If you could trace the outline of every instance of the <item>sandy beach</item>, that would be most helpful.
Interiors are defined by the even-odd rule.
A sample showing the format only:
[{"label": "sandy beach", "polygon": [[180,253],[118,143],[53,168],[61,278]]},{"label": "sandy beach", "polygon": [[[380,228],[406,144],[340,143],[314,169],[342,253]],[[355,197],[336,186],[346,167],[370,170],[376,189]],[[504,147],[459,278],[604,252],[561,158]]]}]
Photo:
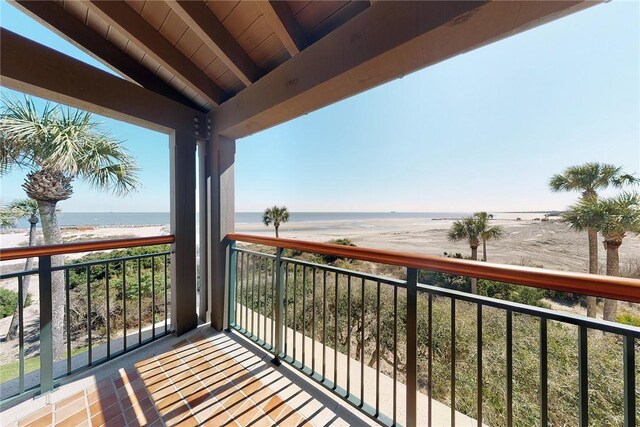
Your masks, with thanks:
[{"label": "sandy beach", "polygon": [[[471,253],[465,242],[450,243],[445,236],[453,221],[448,219],[403,218],[399,219],[377,219],[291,222],[283,224],[280,229],[280,237],[323,242],[338,238],[350,238],[357,246],[441,256],[444,252],[453,253],[459,252],[465,257]],[[501,240],[488,242],[488,258],[490,262],[541,266],[545,268],[581,272],[586,271],[588,248],[586,234],[575,232],[557,218],[546,221],[538,220],[544,215],[533,213],[495,213],[492,225],[502,225],[506,234]],[[169,226],[156,225],[133,227],[87,227],[65,228],[63,232],[66,241],[72,241],[151,236],[168,234]],[[620,249],[621,269],[630,268],[640,264],[640,236],[628,235]],[[28,237],[26,230],[0,234],[0,247],[26,246]],[[236,232],[272,236],[275,230],[260,223],[237,223]],[[602,268],[604,268],[605,250],[601,247],[599,252]],[[69,256],[75,258],[82,254]]]}]

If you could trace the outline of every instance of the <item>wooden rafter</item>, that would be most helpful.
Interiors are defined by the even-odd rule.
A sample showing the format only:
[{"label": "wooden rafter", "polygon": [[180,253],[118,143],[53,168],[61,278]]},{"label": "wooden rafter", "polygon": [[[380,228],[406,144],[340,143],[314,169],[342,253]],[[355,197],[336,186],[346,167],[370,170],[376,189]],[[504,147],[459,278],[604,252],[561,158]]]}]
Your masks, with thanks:
[{"label": "wooden rafter", "polygon": [[123,1],[98,1],[92,0],[84,3],[89,7],[90,11],[95,13],[109,24],[127,37],[131,42],[135,44],[200,95],[214,104],[220,104],[228,98],[227,94],[218,86],[201,70],[194,64],[128,5]]},{"label": "wooden rafter", "polygon": [[247,86],[259,79],[263,73],[217,18],[202,1],[188,1],[166,0],[168,5],[204,42],[237,77]]},{"label": "wooden rafter", "polygon": [[201,108],[191,100],[185,97],[168,84],[121,50],[92,30],[82,22],[70,14],[61,6],[53,2],[19,0],[10,2],[18,8],[71,43],[88,53],[113,70],[145,88],[174,100],[192,108]]},{"label": "wooden rafter", "polygon": [[291,55],[294,56],[308,46],[308,42],[303,32],[291,11],[288,5],[285,1],[270,1],[258,0],[256,2],[267,20],[277,36]]},{"label": "wooden rafter", "polygon": [[1,27],[0,34],[1,41],[0,48],[0,74],[2,86],[65,104],[99,114],[167,133],[177,131],[193,135],[195,131],[194,118],[204,124],[205,117],[201,112],[171,100],[163,96],[42,45]]}]

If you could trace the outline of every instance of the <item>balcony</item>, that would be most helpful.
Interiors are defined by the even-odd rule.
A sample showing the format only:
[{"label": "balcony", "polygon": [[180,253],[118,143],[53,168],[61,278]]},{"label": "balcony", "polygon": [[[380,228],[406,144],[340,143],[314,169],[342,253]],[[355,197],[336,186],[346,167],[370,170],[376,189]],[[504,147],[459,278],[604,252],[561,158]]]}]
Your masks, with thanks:
[{"label": "balcony", "polygon": [[[441,288],[424,279],[432,272],[640,303],[640,283],[636,280],[565,273],[234,234],[236,140],[299,117],[412,72],[594,6],[598,2],[314,2],[298,20],[285,2],[244,2],[233,10],[237,18],[227,21],[226,3],[202,2],[28,2],[10,2],[119,74],[113,75],[2,27],[0,75],[2,86],[165,133],[170,139],[170,236],[157,239],[0,250],[0,260],[39,257],[37,270],[1,272],[0,277],[19,290],[16,339],[1,345],[10,348],[10,373],[5,365],[0,395],[3,424],[38,424],[265,424],[502,425],[636,425],[638,417],[638,328]],[[298,257],[306,252],[394,266],[397,277],[341,268]],[[115,255],[79,265],[59,263],[59,255],[164,244],[173,246],[130,256]],[[196,315],[196,190],[199,194],[200,306]],[[26,281],[37,283],[38,296],[30,307],[25,307]],[[163,31],[151,21],[172,15]],[[180,43],[187,27],[192,34]]]},{"label": "balcony", "polygon": [[[51,255],[172,242],[173,237],[63,245],[59,246],[0,250],[0,260],[39,256],[38,269],[2,274],[1,280],[15,280],[21,289],[25,276],[36,275],[40,292],[37,323],[24,322],[24,307],[20,305],[18,336],[18,377],[2,384],[3,423],[11,425],[450,425],[616,424],[634,426],[638,417],[637,390],[638,328],[419,283],[425,270],[485,279],[635,302],[640,301],[640,283],[636,280],[570,273],[237,234],[227,235],[225,332],[217,332],[205,324],[179,337],[171,335],[173,300],[180,287],[172,287],[168,273],[174,253],[153,247],[145,254],[124,258],[113,252],[97,261],[51,266]],[[305,260],[302,252],[400,266],[405,278],[382,276]],[[52,322],[51,276],[63,271],[65,287],[64,320],[66,354],[55,358]],[[70,312],[78,283],[78,270],[84,279],[89,314],[100,297],[108,314],[104,325],[88,314],[80,333]],[[26,372],[34,354],[25,355],[25,337],[36,335],[38,370]],[[127,268],[137,280],[122,280],[114,287],[115,276],[129,278]],[[143,285],[149,277],[152,283],[149,300]]]}]

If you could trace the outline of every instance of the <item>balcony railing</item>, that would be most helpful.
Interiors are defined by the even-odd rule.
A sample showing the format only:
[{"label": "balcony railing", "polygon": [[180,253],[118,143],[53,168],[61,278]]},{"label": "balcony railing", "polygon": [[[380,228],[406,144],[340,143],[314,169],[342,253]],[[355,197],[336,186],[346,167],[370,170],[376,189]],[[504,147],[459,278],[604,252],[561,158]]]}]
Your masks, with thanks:
[{"label": "balcony railing", "polygon": [[[443,425],[443,407],[450,426],[460,421],[505,425],[566,424],[554,411],[560,398],[575,418],[569,425],[622,424],[635,427],[638,417],[637,400],[636,357],[640,328],[418,283],[419,274],[429,271],[640,303],[640,280],[555,271],[292,240],[234,234],[229,234],[228,324],[273,353],[275,363],[288,362],[383,425]],[[407,280],[394,279],[285,256],[284,249],[404,267]],[[559,348],[575,349],[573,369],[559,373],[557,359],[567,356]],[[604,345],[615,346],[619,359],[602,364],[597,351]],[[236,241],[274,248],[260,252],[236,245]],[[590,391],[601,391],[612,401],[591,401]],[[536,401],[535,408],[520,406],[519,394]],[[488,419],[484,412],[490,406],[501,416],[500,420]],[[474,386],[458,381],[461,375],[467,376],[474,370]],[[521,382],[537,382],[535,389],[523,389]],[[477,421],[463,417],[460,410]],[[534,366],[524,363],[534,358]],[[610,365],[622,366],[618,371]]]},{"label": "balcony railing", "polygon": [[[38,257],[37,268],[27,271],[22,270],[0,274],[0,280],[16,280],[18,293],[17,314],[18,373],[16,378],[2,381],[2,404],[8,403],[17,396],[50,391],[56,382],[63,377],[103,363],[167,334],[170,328],[170,291],[169,276],[170,252],[166,248],[153,246],[174,243],[174,236],[160,236],[4,249],[0,250],[0,262]],[[101,257],[85,262],[62,263],[56,257],[61,255],[130,248],[151,247],[146,253],[124,256]],[[39,298],[36,321],[27,323],[25,316],[24,283],[32,277],[38,280]],[[54,315],[63,315],[63,343],[54,342]],[[56,279],[64,282],[64,300],[55,302],[52,285]],[[143,312],[149,311],[150,304],[150,319],[145,323]],[[141,290],[150,280],[150,300],[147,290]],[[93,314],[98,311],[104,312],[100,320]],[[114,327],[115,317],[119,322],[118,330]]]}]

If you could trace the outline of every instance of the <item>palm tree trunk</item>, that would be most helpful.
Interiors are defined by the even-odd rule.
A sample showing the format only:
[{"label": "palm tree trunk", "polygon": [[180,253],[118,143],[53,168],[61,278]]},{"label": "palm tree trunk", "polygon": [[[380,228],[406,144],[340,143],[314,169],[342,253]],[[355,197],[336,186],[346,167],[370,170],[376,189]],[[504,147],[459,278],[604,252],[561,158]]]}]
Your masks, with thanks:
[{"label": "palm tree trunk", "polygon": [[[618,251],[620,244],[616,242],[605,242],[607,255],[607,276],[619,276],[619,253]],[[604,302],[603,316],[604,320],[615,321],[617,317],[617,300],[605,299]]]},{"label": "palm tree trunk", "polygon": [[[58,359],[62,355],[64,347],[64,312],[65,300],[64,271],[57,271],[52,273],[52,304],[54,308],[53,313],[52,325],[54,349],[54,359]],[[38,205],[45,244],[55,244],[62,243],[62,234],[58,222],[56,210],[56,206],[57,202],[39,200]],[[64,265],[64,256],[51,256],[51,263],[52,267]]]},{"label": "palm tree trunk", "polygon": [[275,230],[276,238],[277,238],[279,237],[278,230],[279,227],[275,226]]},{"label": "palm tree trunk", "polygon": [[[471,293],[473,294],[477,294],[477,278],[472,277],[471,280]],[[471,259],[473,260],[477,260],[478,252],[478,247],[476,246],[470,246],[471,248]]]},{"label": "palm tree trunk", "polygon": [[[19,324],[19,317],[20,301],[18,301],[10,324],[6,338],[8,340],[12,339],[15,337]],[[29,241],[27,246],[35,246],[36,242],[36,230],[37,218],[31,217],[29,220],[30,224]],[[31,275],[25,275],[22,281],[22,290],[23,294],[22,307],[25,305],[27,298]],[[27,258],[25,264],[24,271],[31,271],[33,264],[33,258]]]},{"label": "palm tree trunk", "polygon": [[[598,256],[598,252],[597,231],[593,229],[589,228],[588,230],[589,262],[588,268],[590,274],[598,274],[599,266]],[[594,318],[596,317],[597,309],[597,298],[594,296],[587,296],[587,316]]]},{"label": "palm tree trunk", "polygon": [[483,237],[482,241],[483,257],[482,259],[485,263],[487,260],[487,254],[486,243],[486,239],[484,238]]}]

